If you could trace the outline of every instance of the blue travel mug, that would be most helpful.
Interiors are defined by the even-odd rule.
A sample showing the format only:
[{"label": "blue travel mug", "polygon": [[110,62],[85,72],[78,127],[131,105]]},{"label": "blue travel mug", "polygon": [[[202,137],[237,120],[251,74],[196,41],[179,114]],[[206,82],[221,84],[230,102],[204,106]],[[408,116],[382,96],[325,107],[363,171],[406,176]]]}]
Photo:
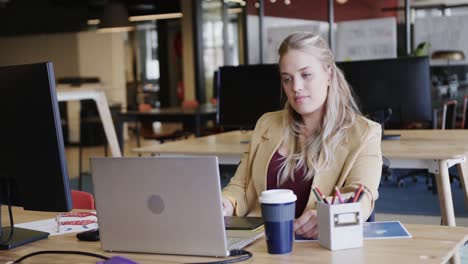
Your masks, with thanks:
[{"label": "blue travel mug", "polygon": [[291,190],[281,189],[263,191],[259,199],[261,204],[262,216],[264,220],[265,234],[269,254],[283,254],[292,252],[294,233],[293,226],[295,214],[295,202],[297,199],[296,195]]}]

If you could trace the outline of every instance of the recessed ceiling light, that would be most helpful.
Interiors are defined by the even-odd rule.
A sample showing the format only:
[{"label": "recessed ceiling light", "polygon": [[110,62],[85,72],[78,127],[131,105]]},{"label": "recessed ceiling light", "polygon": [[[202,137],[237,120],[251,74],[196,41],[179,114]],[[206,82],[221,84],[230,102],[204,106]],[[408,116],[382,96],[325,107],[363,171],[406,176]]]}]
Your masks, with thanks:
[{"label": "recessed ceiling light", "polygon": [[129,19],[131,22],[144,21],[156,20],[167,19],[171,19],[180,18],[184,15],[181,13],[167,13],[163,14],[158,14],[148,15],[134,16],[130,16]]}]

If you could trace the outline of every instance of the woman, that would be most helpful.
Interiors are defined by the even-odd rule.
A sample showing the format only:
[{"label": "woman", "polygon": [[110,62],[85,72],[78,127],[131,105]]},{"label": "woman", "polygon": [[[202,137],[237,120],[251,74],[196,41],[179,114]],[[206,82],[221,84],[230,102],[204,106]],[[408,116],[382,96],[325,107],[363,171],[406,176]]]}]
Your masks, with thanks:
[{"label": "woman", "polygon": [[223,209],[225,215],[260,215],[259,195],[266,189],[285,188],[293,190],[298,197],[296,204],[296,219],[294,223],[294,229],[297,234],[307,237],[317,237],[317,228],[316,197],[311,194],[311,188],[318,187],[325,196],[332,196],[336,185],[341,192],[349,196],[362,184],[366,187],[361,203],[363,219],[367,219],[372,211],[377,198],[382,166],[382,158],[380,145],[381,137],[381,129],[380,125],[365,118],[360,114],[349,87],[342,73],[335,64],[332,52],[322,38],[306,32],[292,33],[282,43],[279,49],[279,65],[283,89],[287,97],[287,102],[283,111],[267,113],[260,118],[253,133],[249,150],[243,157],[235,175],[223,191]]}]

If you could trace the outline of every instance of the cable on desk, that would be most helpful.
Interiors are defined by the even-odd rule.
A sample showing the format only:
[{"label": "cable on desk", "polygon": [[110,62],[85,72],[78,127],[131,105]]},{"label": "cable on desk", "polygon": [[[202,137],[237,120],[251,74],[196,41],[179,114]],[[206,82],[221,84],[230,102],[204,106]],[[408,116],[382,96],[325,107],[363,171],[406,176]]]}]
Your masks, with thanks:
[{"label": "cable on desk", "polygon": [[92,253],[80,251],[66,251],[56,250],[52,250],[50,251],[39,251],[28,254],[22,257],[21,257],[13,262],[12,263],[12,264],[17,263],[22,263],[20,262],[35,255],[50,254],[70,254],[81,255],[99,258],[102,259],[107,260],[110,258],[99,254]]},{"label": "cable on desk", "polygon": [[240,249],[230,250],[230,256],[240,256],[240,257],[232,259],[218,261],[210,262],[204,262],[186,263],[189,264],[222,264],[233,263],[243,261],[249,259],[253,256],[252,253],[246,250]]}]

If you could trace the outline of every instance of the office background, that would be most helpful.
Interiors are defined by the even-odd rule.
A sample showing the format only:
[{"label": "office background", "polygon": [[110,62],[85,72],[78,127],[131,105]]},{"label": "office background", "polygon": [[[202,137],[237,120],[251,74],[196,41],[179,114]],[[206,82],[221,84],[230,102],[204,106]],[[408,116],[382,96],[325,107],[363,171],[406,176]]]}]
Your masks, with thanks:
[{"label": "office background", "polygon": [[[54,63],[57,81],[65,83],[79,83],[88,78],[98,80],[105,91],[110,104],[118,110],[137,109],[139,105],[148,104],[152,107],[182,106],[183,102],[196,101],[201,104],[211,102],[216,95],[213,83],[214,72],[219,66],[276,62],[275,50],[278,40],[293,30],[309,30],[329,39],[329,1],[287,0],[240,1],[202,0],[150,0],[127,1],[95,0],[82,1],[62,0],[2,0],[0,4],[0,22],[5,26],[0,29],[0,65],[5,65],[49,61]],[[333,2],[333,27],[334,49],[338,60],[378,59],[410,55],[421,42],[429,42],[428,56],[438,50],[456,49],[468,53],[465,43],[466,35],[463,26],[468,16],[468,1],[448,1],[416,0],[410,1],[410,15],[405,14],[405,1],[401,0],[338,0]],[[69,144],[67,156],[71,178],[78,176],[78,150],[76,146],[81,140],[85,152],[82,171],[88,171],[88,157],[92,155],[104,155],[102,140],[96,140],[98,128],[85,130],[89,133],[80,133],[80,124],[83,109],[93,108],[84,102],[62,104],[67,127],[66,140]],[[457,72],[459,83],[466,81],[466,60],[432,60],[433,69],[447,66]],[[127,139],[126,155],[137,155],[130,150],[135,144],[135,135],[129,132]],[[142,144],[154,144],[151,140]],[[455,188],[454,193],[461,190]]]}]

